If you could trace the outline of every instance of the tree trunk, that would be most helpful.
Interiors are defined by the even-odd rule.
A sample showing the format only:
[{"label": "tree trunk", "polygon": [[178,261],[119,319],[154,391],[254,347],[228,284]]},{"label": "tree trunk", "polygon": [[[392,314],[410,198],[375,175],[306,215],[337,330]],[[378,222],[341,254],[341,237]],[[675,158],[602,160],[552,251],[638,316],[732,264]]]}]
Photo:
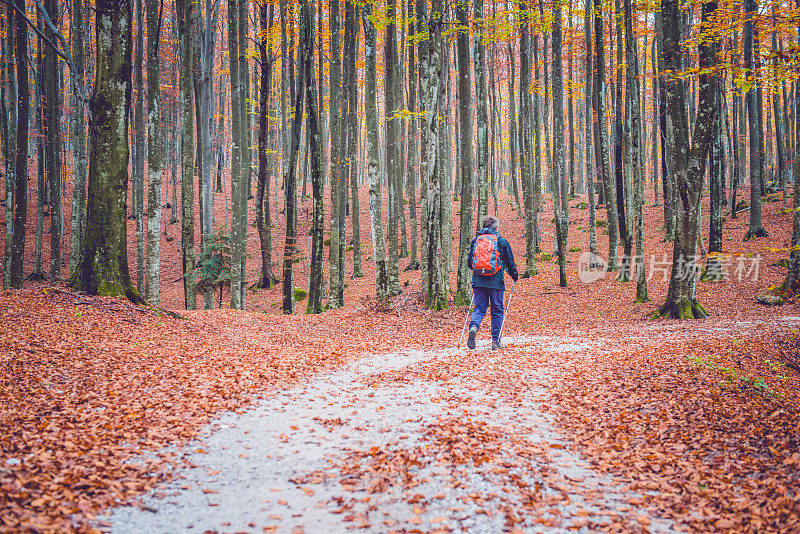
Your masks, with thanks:
[{"label": "tree trunk", "polygon": [[299,45],[302,52],[302,66],[307,96],[308,130],[307,134],[310,142],[310,155],[313,202],[312,227],[312,242],[309,289],[306,313],[321,313],[323,309],[324,280],[323,275],[324,233],[324,178],[322,166],[322,147],[319,123],[319,115],[314,72],[314,22],[313,13],[308,0],[301,0],[301,37]]},{"label": "tree trunk", "polygon": [[456,293],[454,303],[458,305],[465,304],[469,300],[471,291],[471,272],[467,264],[470,244],[474,234],[473,227],[473,132],[472,119],[473,115],[471,95],[468,6],[462,1],[455,5],[456,16],[460,29],[457,35],[458,64],[459,74],[458,83],[460,151],[460,205],[459,248]]},{"label": "tree trunk", "polygon": [[602,179],[603,193],[606,209],[609,239],[609,253],[608,264],[609,270],[617,270],[617,213],[615,207],[615,194],[611,176],[608,150],[609,146],[605,107],[606,95],[602,8],[600,0],[594,0],[595,24],[595,79],[593,83],[594,95],[594,107],[596,116],[595,129],[595,151],[596,163]]},{"label": "tree trunk", "polygon": [[[780,289],[789,296],[797,295],[800,291],[800,158],[795,156],[792,167],[793,171],[793,220],[790,259],[787,275]],[[800,85],[795,80],[794,85],[794,128],[795,150],[800,143],[800,101]],[[796,0],[796,6],[800,9],[800,0]],[[798,22],[798,30],[800,30],[800,22]]]},{"label": "tree trunk", "polygon": [[232,144],[231,185],[231,258],[230,291],[230,306],[234,309],[242,309],[244,304],[242,297],[244,278],[244,270],[242,266],[245,256],[246,226],[246,202],[248,191],[244,171],[249,169],[245,162],[245,147],[246,139],[243,137],[246,105],[243,101],[242,86],[239,77],[243,75],[239,49],[240,42],[239,35],[240,25],[238,20],[239,10],[238,3],[243,0],[228,0],[228,35],[232,118],[231,123]]},{"label": "tree trunk", "polygon": [[444,15],[443,0],[433,0],[430,14],[427,18],[428,31],[427,36],[428,48],[427,53],[420,54],[421,71],[423,80],[425,106],[424,125],[424,148],[426,156],[425,175],[425,208],[426,213],[425,228],[425,259],[426,266],[424,273],[428,279],[424,282],[426,294],[426,308],[438,310],[447,307],[447,297],[442,260],[443,249],[440,230],[441,216],[439,157],[441,153],[439,149],[440,105],[444,90],[442,82],[442,67],[440,61],[440,52],[442,48],[442,31]]},{"label": "tree trunk", "polygon": [[[347,171],[342,194],[343,198],[347,196],[347,182],[350,181],[350,199],[352,206],[350,213],[351,226],[353,234],[353,278],[359,278],[365,275],[361,263],[361,218],[358,194],[357,172],[358,168],[358,116],[357,111],[358,101],[356,61],[358,32],[358,18],[355,7],[352,2],[347,2],[344,9],[345,41],[345,54],[344,69],[347,74],[345,86],[348,100],[346,121],[347,125],[347,148],[345,154],[347,165]],[[339,262],[344,273],[344,251]]]},{"label": "tree trunk", "polygon": [[[785,192],[786,177],[787,171],[786,156],[784,144],[784,134],[783,123],[781,119],[780,92],[781,85],[776,80],[774,89],[772,92],[774,128],[775,134],[775,145],[777,164],[777,170],[778,176],[776,181],[780,186],[781,190]],[[778,72],[780,58],[779,53],[777,42],[776,27],[776,6],[774,2],[772,5],[772,21],[773,25],[772,34],[772,48],[773,64],[776,72]]]},{"label": "tree trunk", "polygon": [[[409,141],[409,150],[407,156],[407,167],[406,176],[407,194],[409,201],[409,212],[410,218],[408,231],[410,235],[409,246],[410,263],[407,269],[412,270],[419,269],[418,240],[417,201],[416,197],[417,171],[415,165],[420,149],[417,138],[419,120],[415,119],[409,121],[408,135]],[[411,113],[416,113],[417,95],[417,68],[415,62],[415,46],[411,45],[409,49],[408,69],[408,108]],[[408,35],[415,35],[414,0],[409,0],[408,6],[409,16],[409,24]]]},{"label": "tree trunk", "polygon": [[376,32],[374,24],[371,19],[373,9],[372,4],[365,4],[363,8],[363,22],[365,38],[365,101],[366,129],[366,150],[368,163],[371,232],[373,245],[373,259],[375,267],[375,276],[376,296],[382,302],[388,300],[388,286],[385,243],[383,234],[381,176],[379,152],[376,75]]},{"label": "tree trunk", "polygon": [[[615,88],[614,101],[615,105],[614,128],[614,153],[615,163],[614,167],[616,206],[616,211],[620,238],[623,246],[623,255],[620,272],[617,281],[626,282],[630,280],[632,242],[630,238],[626,213],[626,196],[625,183],[629,178],[624,171],[628,167],[623,147],[625,136],[625,129],[623,125],[623,93],[622,88],[623,66],[623,39],[622,34],[623,18],[620,0],[615,0],[616,38],[617,49],[615,65]],[[626,98],[626,106],[630,99]]]},{"label": "tree trunk", "polygon": [[518,211],[522,209],[520,200],[519,181],[517,175],[518,166],[517,153],[517,141],[518,137],[517,126],[517,112],[516,107],[515,84],[516,69],[514,60],[515,54],[511,40],[509,40],[508,47],[508,98],[509,102],[508,119],[509,153],[509,170],[511,185],[511,190],[514,196],[516,207]]},{"label": "tree trunk", "polygon": [[[699,213],[703,187],[704,162],[713,132],[714,120],[718,112],[716,99],[718,80],[716,74],[700,74],[698,112],[690,142],[686,105],[686,89],[683,79],[671,74],[664,80],[666,92],[667,148],[665,156],[669,161],[668,167],[675,175],[677,205],[671,277],[666,301],[653,315],[682,319],[707,317],[707,312],[697,300],[695,292],[698,258],[696,254],[699,232]],[[665,0],[662,4],[664,45],[663,50],[665,69],[671,73],[678,73],[681,69],[681,11],[678,0]],[[717,38],[699,44],[698,55],[701,72],[710,69],[717,61]],[[707,31],[718,5],[714,0],[702,4],[701,31]]]},{"label": "tree trunk", "polygon": [[340,265],[340,241],[343,237],[340,232],[340,218],[344,218],[345,214],[340,212],[341,203],[339,199],[344,190],[342,186],[343,176],[342,153],[343,149],[341,145],[342,131],[342,85],[339,12],[340,8],[339,0],[331,0],[329,13],[330,43],[330,96],[329,100],[330,112],[330,197],[331,201],[330,214],[330,230],[329,253],[330,277],[330,296],[328,301],[329,307],[336,308],[344,306],[343,295],[342,278],[339,273]]},{"label": "tree trunk", "polygon": [[[86,217],[86,126],[84,97],[74,89],[77,85],[73,82],[73,95],[75,120],[74,125],[72,194],[70,250],[70,275],[75,271],[80,255],[80,243],[85,233]],[[83,0],[73,0],[71,21],[72,55],[74,71],[69,72],[74,81],[75,79],[83,80],[85,47],[84,42],[84,27]]]},{"label": "tree trunk", "polygon": [[195,268],[194,217],[194,142],[192,86],[191,78],[192,56],[191,35],[190,37],[192,10],[194,5],[191,0],[178,0],[176,7],[178,14],[178,29],[181,52],[180,92],[182,109],[181,118],[182,157],[181,174],[182,187],[181,192],[181,236],[185,305],[186,309],[196,309]]},{"label": "tree trunk", "polygon": [[12,246],[14,242],[14,208],[15,162],[11,155],[12,150],[16,150],[16,107],[17,101],[14,62],[14,38],[15,34],[13,5],[7,6],[4,28],[4,38],[2,42],[2,66],[5,83],[0,91],[0,113],[2,113],[2,142],[5,176],[5,231],[3,277],[3,288],[10,288],[11,272]]},{"label": "tree trunk", "polygon": [[750,141],[750,173],[751,179],[750,208],[750,221],[748,230],[744,237],[744,241],[768,236],[761,219],[761,186],[763,182],[763,162],[761,156],[762,152],[760,144],[761,132],[761,122],[758,107],[757,89],[758,83],[754,60],[754,43],[757,39],[754,20],[757,15],[757,8],[755,0],[745,0],[744,5],[745,13],[744,38],[744,59],[747,78],[750,85],[746,93]]},{"label": "tree trunk", "polygon": [[283,314],[294,314],[295,305],[293,279],[293,264],[297,250],[297,220],[296,216],[297,190],[296,170],[301,136],[303,102],[305,90],[305,78],[302,67],[303,61],[298,61],[298,69],[296,86],[293,91],[294,95],[293,115],[288,163],[285,169],[284,181],[285,187],[285,237],[283,265],[283,283],[282,287],[283,303]]},{"label": "tree trunk", "polygon": [[269,200],[269,189],[271,176],[269,159],[268,155],[269,127],[268,111],[272,80],[272,70],[274,63],[274,57],[272,49],[272,43],[266,44],[273,25],[274,11],[274,4],[269,6],[269,18],[267,3],[259,5],[259,18],[261,26],[261,39],[259,39],[259,47],[261,62],[259,102],[258,168],[258,178],[256,198],[256,225],[258,229],[261,249],[262,263],[261,275],[255,287],[269,289],[278,281],[274,273],[272,257],[272,234],[271,211]]},{"label": "tree trunk", "polygon": [[397,114],[402,104],[398,95],[396,79],[398,75],[397,36],[395,5],[395,0],[388,0],[386,18],[387,16],[386,37],[384,43],[384,94],[386,130],[386,135],[385,139],[388,211],[387,246],[387,271],[389,296],[400,294],[399,279],[399,240],[400,188],[402,168],[399,151],[400,137],[400,118]]},{"label": "tree trunk", "polygon": [[[477,227],[480,227],[481,221],[488,213],[488,158],[489,154],[488,139],[487,95],[486,74],[486,48],[484,42],[484,27],[483,0],[474,0],[474,13],[475,25],[473,41],[473,56],[475,75],[475,85],[476,91],[475,95],[477,122],[476,139],[476,149],[477,171],[476,175],[477,185]],[[462,116],[462,120],[471,120],[472,115]]]},{"label": "tree trunk", "polygon": [[[71,287],[96,295],[113,296],[123,295],[135,303],[142,303],[143,299],[132,285],[128,271],[125,204],[128,176],[128,117],[131,101],[131,53],[132,33],[131,6],[129,0],[97,0],[96,5],[96,27],[97,73],[94,91],[90,103],[91,112],[88,199],[88,212],[93,215],[87,223],[86,238],[81,247],[81,260],[70,282]],[[18,154],[24,157],[26,150],[21,150]]]},{"label": "tree trunk", "polygon": [[[536,230],[537,206],[534,200],[534,165],[533,160],[535,156],[531,145],[534,132],[531,124],[532,120],[531,97],[529,90],[531,81],[531,61],[529,36],[530,26],[527,20],[521,24],[520,51],[520,85],[519,89],[520,109],[520,127],[519,131],[520,147],[520,174],[522,186],[525,222],[525,253],[526,267],[521,276],[526,278],[537,274],[535,255],[537,234]],[[529,5],[526,0],[525,7]]]},{"label": "tree trunk", "polygon": [[596,199],[595,188],[596,179],[592,161],[592,138],[596,121],[596,115],[593,111],[594,92],[593,85],[593,67],[592,34],[590,13],[592,8],[590,0],[584,0],[584,37],[586,49],[585,66],[585,81],[586,85],[585,100],[586,115],[585,132],[585,148],[586,174],[589,209],[589,249],[593,264],[597,255],[596,224],[596,210],[595,203]]},{"label": "tree trunk", "polygon": [[633,175],[634,203],[634,219],[636,250],[636,277],[637,283],[636,302],[641,303],[649,301],[647,290],[644,257],[643,206],[644,198],[643,170],[642,159],[637,156],[644,147],[640,147],[639,141],[643,138],[639,136],[641,115],[638,76],[639,71],[635,36],[633,32],[632,0],[624,0],[624,7],[626,64],[627,68],[626,92],[629,96],[630,108],[630,151],[633,157],[631,162]]},{"label": "tree trunk", "polygon": [[553,9],[552,49],[553,53],[552,69],[553,99],[553,168],[552,172],[553,180],[553,190],[554,216],[556,227],[556,239],[559,261],[559,284],[562,288],[567,286],[565,265],[566,249],[566,227],[564,218],[562,214],[561,195],[565,195],[565,187],[567,178],[565,174],[564,116],[563,64],[562,59],[563,50],[562,37],[562,10],[560,2],[553,2]]},{"label": "tree trunk", "polygon": [[136,19],[136,49],[134,57],[134,81],[136,96],[134,107],[134,122],[133,126],[134,134],[134,143],[132,169],[133,174],[132,209],[136,224],[136,286],[139,293],[145,296],[144,226],[143,228],[144,166],[145,137],[143,113],[144,101],[143,70],[144,25],[143,18],[143,0],[134,0],[134,7]]},{"label": "tree trunk", "polygon": [[[21,288],[23,283],[24,254],[25,250],[27,214],[28,145],[29,123],[29,84],[27,58],[28,54],[28,34],[26,21],[21,16],[15,16],[15,49],[18,99],[17,104],[17,122],[13,206],[13,235],[11,251],[9,286],[16,289]],[[24,12],[25,8],[25,0],[15,0],[17,8]]]},{"label": "tree trunk", "polygon": [[159,42],[161,22],[160,0],[147,0],[148,62],[147,60],[148,140],[148,197],[147,210],[148,230],[147,234],[146,299],[154,305],[158,306],[160,291],[160,235],[162,216],[162,173],[160,97],[159,72]]}]

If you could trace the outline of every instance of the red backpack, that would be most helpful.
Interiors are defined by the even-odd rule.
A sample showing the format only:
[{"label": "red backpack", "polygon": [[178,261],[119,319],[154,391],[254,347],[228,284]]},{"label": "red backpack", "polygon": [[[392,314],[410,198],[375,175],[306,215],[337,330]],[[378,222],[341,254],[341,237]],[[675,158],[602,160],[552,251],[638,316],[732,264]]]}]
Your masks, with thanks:
[{"label": "red backpack", "polygon": [[502,265],[499,258],[498,236],[492,233],[487,233],[478,235],[475,243],[474,256],[474,271],[483,276],[491,276],[495,274],[500,270]]}]

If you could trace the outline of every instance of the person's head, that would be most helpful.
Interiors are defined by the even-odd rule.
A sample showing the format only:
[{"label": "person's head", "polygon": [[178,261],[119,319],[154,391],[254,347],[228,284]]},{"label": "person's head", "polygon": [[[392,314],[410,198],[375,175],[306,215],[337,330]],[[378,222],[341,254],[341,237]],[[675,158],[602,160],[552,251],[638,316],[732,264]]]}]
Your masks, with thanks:
[{"label": "person's head", "polygon": [[487,216],[483,218],[482,227],[486,229],[491,229],[497,231],[499,227],[499,222],[497,218],[488,214]]}]

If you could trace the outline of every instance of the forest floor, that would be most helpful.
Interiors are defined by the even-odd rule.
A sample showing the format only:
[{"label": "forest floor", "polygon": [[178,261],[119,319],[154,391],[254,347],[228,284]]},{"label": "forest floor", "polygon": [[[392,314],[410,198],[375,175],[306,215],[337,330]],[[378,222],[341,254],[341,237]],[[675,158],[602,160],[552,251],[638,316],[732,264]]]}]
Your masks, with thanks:
[{"label": "forest floor", "polygon": [[[582,283],[575,268],[580,250],[569,253],[568,288],[558,288],[555,262],[539,262],[540,275],[517,283],[506,327],[507,349],[487,350],[488,325],[484,325],[478,350],[456,349],[467,306],[432,313],[419,306],[418,272],[401,272],[403,290],[388,311],[375,306],[368,224],[362,216],[365,278],[349,280],[345,307],[316,316],[279,314],[280,288],[248,293],[250,313],[230,310],[181,311],[180,285],[162,274],[162,306],[178,310],[186,319],[162,316],[120,300],[74,294],[61,283],[27,283],[22,290],[0,292],[0,530],[221,531],[344,531],[352,528],[378,532],[615,531],[797,531],[800,520],[799,341],[800,313],[795,302],[764,308],[754,300],[786,275],[776,261],[787,256],[791,222],[778,199],[764,203],[764,224],[772,236],[742,244],[748,214],[725,222],[725,252],[732,255],[730,280],[699,283],[697,294],[712,316],[702,321],[649,321],[646,316],[664,300],[667,281],[654,272],[648,287],[653,302],[635,305],[635,282],[617,283],[611,274],[591,284]],[[646,218],[648,267],[663,260],[663,211],[651,205]],[[509,199],[500,197],[501,232],[509,238],[522,268],[522,223]],[[570,247],[588,250],[588,213],[579,207],[580,198],[571,202]],[[541,215],[544,248],[552,247],[552,208]],[[178,262],[175,240],[164,248],[164,266]],[[259,254],[252,249],[248,279],[256,278]],[[599,251],[607,250],[607,237],[598,229]]]}]

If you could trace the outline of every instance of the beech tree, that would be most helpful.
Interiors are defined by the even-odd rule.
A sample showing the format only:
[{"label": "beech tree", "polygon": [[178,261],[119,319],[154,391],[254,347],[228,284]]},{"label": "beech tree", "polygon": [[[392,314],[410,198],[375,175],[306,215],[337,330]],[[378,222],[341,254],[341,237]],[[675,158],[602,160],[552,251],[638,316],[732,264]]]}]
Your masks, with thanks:
[{"label": "beech tree", "polygon": [[131,101],[131,74],[132,14],[130,0],[96,0],[95,44],[97,53],[95,87],[90,102],[91,121],[89,131],[90,142],[87,208],[92,215],[87,222],[86,236],[82,244],[79,265],[69,281],[72,287],[89,293],[110,296],[123,295],[136,304],[144,301],[131,282],[128,269],[125,201],[128,179],[129,148],[128,143],[128,120]]},{"label": "beech tree", "polygon": [[714,67],[717,63],[717,46],[718,38],[710,28],[717,5],[715,0],[703,2],[701,28],[709,33],[707,40],[702,40],[698,48],[699,64],[701,71],[699,82],[699,104],[693,133],[690,141],[686,102],[687,96],[684,81],[680,78],[682,29],[681,11],[678,0],[664,0],[662,4],[664,45],[663,50],[665,67],[670,73],[664,80],[666,91],[667,149],[668,169],[675,174],[676,197],[676,231],[674,236],[672,266],[668,292],[665,303],[653,315],[682,319],[707,317],[707,312],[698,301],[695,294],[696,276],[694,270],[699,232],[699,213],[703,184],[704,164],[713,132],[714,122],[718,110],[715,104],[719,76]]}]

